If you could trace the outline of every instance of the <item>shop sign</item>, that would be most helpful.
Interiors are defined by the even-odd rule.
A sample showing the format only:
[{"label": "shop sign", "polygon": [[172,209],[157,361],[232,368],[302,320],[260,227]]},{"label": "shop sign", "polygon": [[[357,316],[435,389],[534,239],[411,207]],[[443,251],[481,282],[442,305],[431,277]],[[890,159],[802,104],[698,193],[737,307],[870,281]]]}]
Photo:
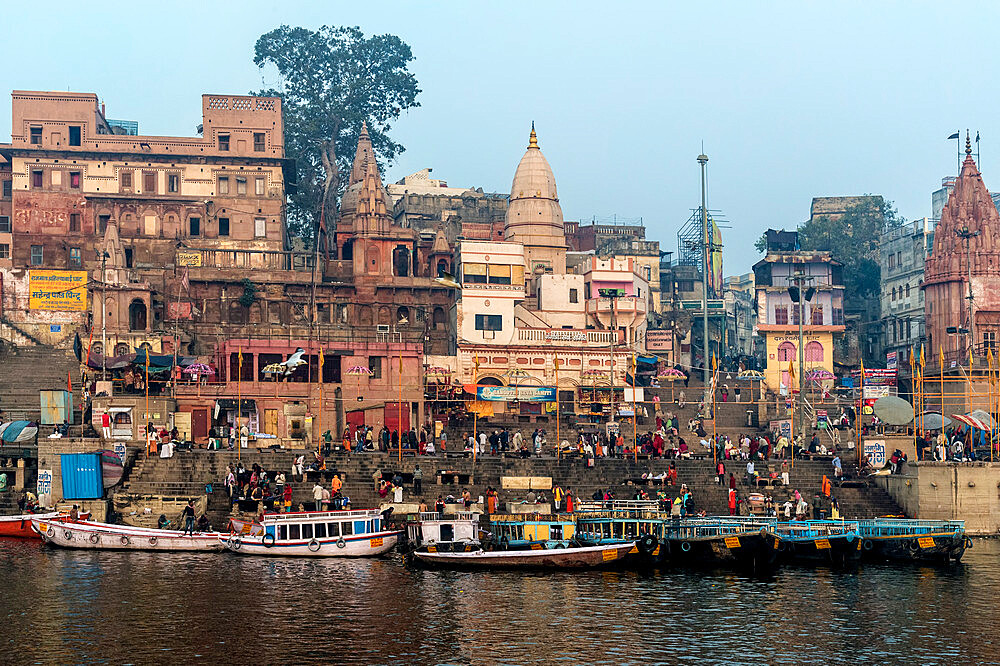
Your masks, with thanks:
[{"label": "shop sign", "polygon": [[532,386],[477,386],[476,395],[479,400],[509,402],[517,401],[538,402],[548,402],[556,400],[556,387]]}]

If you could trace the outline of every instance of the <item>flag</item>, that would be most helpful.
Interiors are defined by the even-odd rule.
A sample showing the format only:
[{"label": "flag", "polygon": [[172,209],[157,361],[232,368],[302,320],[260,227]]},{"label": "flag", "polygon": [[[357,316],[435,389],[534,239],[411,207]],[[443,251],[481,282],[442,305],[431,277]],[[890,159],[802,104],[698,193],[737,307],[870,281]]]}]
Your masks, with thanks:
[{"label": "flag", "polygon": [[712,366],[713,372],[717,371],[717,358],[715,354],[713,354],[712,357]]},{"label": "flag", "polygon": [[322,371],[324,364],[324,356],[322,346],[319,351],[319,356],[318,361],[319,367],[319,371],[322,377]]},{"label": "flag", "polygon": [[915,351],[913,347],[911,347],[909,358],[909,363],[912,376],[915,371],[915,355],[916,357]]},{"label": "flag", "polygon": [[71,371],[67,371],[68,386],[68,390],[71,394],[73,390],[73,388],[71,376]]},{"label": "flag", "polygon": [[959,133],[957,132],[955,133],[954,133],[947,138],[947,140],[955,140],[959,139]]},{"label": "flag", "polygon": [[991,371],[993,369],[994,359],[991,348],[987,348],[987,359],[988,367]]},{"label": "flag", "polygon": [[940,365],[942,372],[943,372],[945,365],[945,359],[943,351],[943,345],[939,345],[939,355]]},{"label": "flag", "polygon": [[919,362],[922,371],[925,366],[925,360],[924,347],[923,343],[921,344]]},{"label": "flag", "polygon": [[[243,360],[242,347],[239,348],[238,357],[238,366],[240,371],[242,370],[243,362]],[[239,372],[240,376],[241,376],[242,372]]]},{"label": "flag", "polygon": [[795,370],[792,361],[789,361],[788,371],[789,375],[790,382],[794,384],[795,378]]},{"label": "flag", "polygon": [[181,287],[186,291],[190,291],[189,274],[189,268],[185,266],[185,269],[180,281]]}]

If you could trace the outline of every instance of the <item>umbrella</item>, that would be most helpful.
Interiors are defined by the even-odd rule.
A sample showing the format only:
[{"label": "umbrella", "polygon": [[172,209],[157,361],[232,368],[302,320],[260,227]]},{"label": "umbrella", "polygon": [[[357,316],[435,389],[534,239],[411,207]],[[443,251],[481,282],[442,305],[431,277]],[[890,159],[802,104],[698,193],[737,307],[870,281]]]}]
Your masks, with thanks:
[{"label": "umbrella", "polygon": [[807,375],[807,379],[815,381],[835,379],[834,373],[824,369],[817,369],[810,371]]},{"label": "umbrella", "polygon": [[953,420],[936,412],[925,412],[922,417],[924,428],[928,430],[939,430],[951,424]]},{"label": "umbrella", "polygon": [[374,374],[368,367],[362,366],[353,366],[347,370],[346,374],[359,376],[364,375],[370,376]]},{"label": "umbrella", "polygon": [[[975,410],[967,414],[962,415],[956,414],[953,415],[954,419],[975,429],[986,431],[990,431],[993,425],[993,421],[991,417],[981,410]],[[985,415],[985,419],[979,417]]]},{"label": "umbrella", "polygon": [[215,371],[211,366],[201,363],[195,363],[185,368],[182,372],[185,374],[208,375],[216,375]]},{"label": "umbrella", "polygon": [[669,381],[673,381],[685,377],[684,373],[674,368],[668,368],[661,372],[656,375],[657,379],[664,379]]},{"label": "umbrella", "polygon": [[914,416],[914,411],[912,405],[904,399],[892,395],[884,396],[876,400],[874,404],[874,411],[877,416],[888,424],[893,425],[905,425],[911,422]]},{"label": "umbrella", "polygon": [[273,374],[284,373],[285,367],[282,363],[272,363],[265,366],[261,370],[262,374],[268,375]]},{"label": "umbrella", "polygon": [[737,378],[739,380],[762,380],[766,378],[763,372],[753,370],[744,370],[739,372]]}]

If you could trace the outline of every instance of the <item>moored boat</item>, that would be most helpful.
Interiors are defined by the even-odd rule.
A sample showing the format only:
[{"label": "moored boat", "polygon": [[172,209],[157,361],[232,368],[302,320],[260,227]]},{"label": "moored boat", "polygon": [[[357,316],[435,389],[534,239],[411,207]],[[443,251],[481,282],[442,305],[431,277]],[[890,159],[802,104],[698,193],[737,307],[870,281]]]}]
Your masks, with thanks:
[{"label": "moored boat", "polygon": [[631,554],[643,562],[651,563],[659,561],[661,553],[659,534],[661,534],[664,521],[669,521],[669,514],[660,511],[659,502],[638,500],[616,500],[609,502],[580,502],[576,512],[576,540],[582,545],[597,545],[635,543],[635,547]]},{"label": "moored boat", "polygon": [[[0,537],[6,537],[36,539],[41,539],[40,535],[32,526],[32,519],[58,520],[65,521],[69,519],[69,515],[64,512],[50,512],[39,514],[26,514],[10,516],[0,516]],[[90,513],[83,513],[80,518],[85,519],[89,517]]]},{"label": "moored boat", "polygon": [[486,529],[490,535],[487,550],[536,550],[566,548],[574,544],[576,526],[573,514],[489,514]]},{"label": "moored boat", "polygon": [[807,520],[776,524],[774,528],[779,538],[778,549],[780,559],[787,562],[802,561],[816,561],[839,565],[843,565],[860,560],[862,541],[857,521],[837,520]]},{"label": "moored boat", "polygon": [[243,525],[231,535],[219,535],[218,542],[232,552],[249,555],[323,557],[364,557],[381,555],[392,549],[399,539],[401,531],[384,529],[384,516],[378,509],[365,510],[329,511],[267,514],[247,528]]},{"label": "moored boat", "polygon": [[963,520],[943,521],[890,518],[878,518],[858,521],[861,538],[861,556],[867,560],[920,561],[948,562],[961,560],[965,550],[972,547],[972,540],[966,534]]},{"label": "moored boat", "polygon": [[220,539],[223,535],[217,532],[197,532],[192,535],[178,531],[120,525],[89,521],[61,522],[57,520],[33,518],[32,523],[44,542],[59,547],[79,549],[155,551],[222,551]]},{"label": "moored boat", "polygon": [[727,566],[758,572],[771,569],[775,565],[779,540],[773,528],[773,522],[768,520],[730,520],[726,517],[713,518],[698,518],[664,521],[661,527],[661,561],[681,566],[700,566],[704,567]]},{"label": "moored boat", "polygon": [[425,564],[444,567],[483,569],[573,569],[618,566],[634,547],[634,543],[593,546],[554,548],[546,548],[527,550],[504,550],[490,551],[478,550],[470,552],[434,552],[430,550],[413,552],[414,557]]},{"label": "moored boat", "polygon": [[416,519],[406,523],[404,558],[410,563],[414,562],[412,555],[417,550],[433,552],[469,552],[481,549],[482,545],[480,540],[478,514],[465,511],[447,515],[442,515],[435,512],[421,512]]}]

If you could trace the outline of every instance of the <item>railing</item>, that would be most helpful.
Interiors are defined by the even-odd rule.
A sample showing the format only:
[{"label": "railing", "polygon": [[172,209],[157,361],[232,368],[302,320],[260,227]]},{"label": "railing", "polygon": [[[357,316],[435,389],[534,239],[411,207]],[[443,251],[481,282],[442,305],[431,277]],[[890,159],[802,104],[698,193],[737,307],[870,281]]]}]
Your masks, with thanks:
[{"label": "railing", "polygon": [[596,500],[592,501],[580,501],[575,507],[575,512],[583,513],[590,512],[621,511],[619,512],[638,511],[659,511],[659,502],[656,500],[617,500],[601,501]]},{"label": "railing", "polygon": [[376,509],[369,510],[328,511],[318,512],[281,513],[277,514],[265,514],[265,522],[301,522],[304,520],[313,520],[332,519],[336,520],[360,518],[377,518],[381,517],[381,512]]},{"label": "railing", "polygon": [[787,523],[779,523],[776,528],[782,539],[792,540],[803,539],[811,539],[834,536],[859,535],[859,526],[858,521],[795,521]]},{"label": "railing", "polygon": [[567,329],[523,328],[517,327],[517,338],[519,342],[575,342],[597,344],[610,344],[621,340],[621,336],[612,331],[573,330]]},{"label": "railing", "polygon": [[965,529],[964,520],[953,520],[939,521],[935,520],[883,519],[858,520],[860,532],[864,537],[889,536],[914,536],[934,532],[953,532],[957,534],[964,533]]}]

